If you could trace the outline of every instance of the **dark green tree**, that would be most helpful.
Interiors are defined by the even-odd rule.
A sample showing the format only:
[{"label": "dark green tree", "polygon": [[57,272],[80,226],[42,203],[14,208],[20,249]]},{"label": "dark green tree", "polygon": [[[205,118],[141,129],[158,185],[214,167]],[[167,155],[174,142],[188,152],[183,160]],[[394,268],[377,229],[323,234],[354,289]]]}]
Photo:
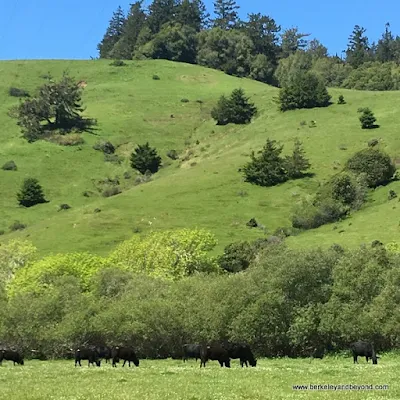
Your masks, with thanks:
[{"label": "dark green tree", "polygon": [[140,31],[141,31],[145,23],[146,19],[146,14],[142,8],[143,0],[134,2],[131,6],[123,28],[123,33],[118,41],[114,46],[112,50],[109,54],[111,58],[120,59],[132,59],[134,51]]},{"label": "dark green tree", "polygon": [[46,203],[45,196],[44,198],[43,190],[39,182],[36,178],[26,178],[23,183],[20,192],[17,193],[17,199],[19,204],[25,207],[29,207],[33,206],[37,204]]},{"label": "dark green tree", "polygon": [[109,58],[109,54],[115,45],[123,35],[124,25],[126,21],[124,12],[120,6],[119,6],[115,12],[114,12],[102,41],[98,44],[97,48],[99,52],[100,58]]},{"label": "dark green tree", "polygon": [[268,139],[262,150],[258,152],[258,156],[255,155],[254,151],[250,154],[251,161],[242,168],[246,183],[247,182],[261,186],[273,186],[277,184],[285,182],[288,179],[285,167],[285,161],[281,156],[283,145],[278,145],[275,140]]},{"label": "dark green tree", "polygon": [[359,120],[360,120],[362,129],[371,129],[375,127],[376,125],[375,126],[376,119],[372,111],[367,107],[368,108],[360,108],[359,107],[358,112],[362,114],[360,115]]},{"label": "dark green tree", "polygon": [[178,10],[178,4],[179,4],[177,0],[153,0],[149,7],[149,14],[147,20],[147,24],[153,34],[157,34],[165,23],[176,23],[176,14]]},{"label": "dark green tree", "polygon": [[308,41],[304,38],[311,35],[310,34],[300,33],[297,27],[294,27],[287,29],[282,33],[281,38],[281,55],[284,59],[299,50],[306,48]]},{"label": "dark green tree", "polygon": [[348,47],[346,51],[346,60],[352,67],[356,68],[358,67],[369,59],[369,51],[370,47],[369,44],[368,37],[364,35],[366,29],[357,25],[354,28],[352,33],[349,38],[349,42]]},{"label": "dark green tree", "polygon": [[281,111],[293,110],[294,109],[321,107],[329,106],[331,97],[328,92],[323,81],[312,72],[298,72],[292,79],[292,80],[284,84],[279,94],[278,102]]},{"label": "dark green tree", "polygon": [[132,153],[130,159],[131,167],[137,170],[143,174],[149,171],[153,174],[157,172],[161,165],[161,157],[157,153],[156,149],[150,147],[148,142],[143,145],[139,145]]},{"label": "dark green tree", "polygon": [[240,124],[246,124],[251,122],[251,120],[257,112],[257,109],[254,104],[250,102],[248,97],[245,96],[243,89],[234,89],[229,99],[224,96],[221,97],[216,107],[212,108],[211,114],[212,118],[217,121],[217,125],[225,125],[229,123]]},{"label": "dark green tree", "polygon": [[287,171],[287,175],[289,179],[297,179],[303,177],[308,169],[312,166],[307,158],[306,159],[304,148],[303,150],[302,142],[296,137],[294,144],[292,155],[284,157],[286,163],[285,167]]},{"label": "dark green tree", "polygon": [[321,44],[319,40],[315,39],[313,39],[308,43],[307,50],[306,50],[313,58],[314,59],[324,58],[328,57],[328,50],[325,46]]},{"label": "dark green tree", "polygon": [[178,5],[175,19],[177,23],[188,26],[192,28],[198,33],[207,23],[207,19],[209,18],[209,14],[206,11],[204,3],[200,0],[183,0],[181,4]]},{"label": "dark green tree", "polygon": [[393,51],[394,37],[390,29],[390,24],[386,23],[385,27],[385,31],[382,35],[381,39],[378,42],[376,49],[376,59],[381,62],[394,61],[395,55]]},{"label": "dark green tree", "polygon": [[339,95],[338,100],[338,104],[343,105],[341,104],[346,104],[346,102],[343,95]]},{"label": "dark green tree", "polygon": [[247,269],[254,258],[255,252],[252,245],[246,241],[241,242],[236,242],[230,244],[224,248],[224,253],[219,257],[217,261],[219,266],[224,270],[231,273],[236,273]]},{"label": "dark green tree", "polygon": [[216,17],[213,21],[213,26],[226,30],[227,29],[231,29],[237,27],[239,22],[238,12],[236,11],[240,8],[237,4],[235,0],[214,0],[214,13]]}]

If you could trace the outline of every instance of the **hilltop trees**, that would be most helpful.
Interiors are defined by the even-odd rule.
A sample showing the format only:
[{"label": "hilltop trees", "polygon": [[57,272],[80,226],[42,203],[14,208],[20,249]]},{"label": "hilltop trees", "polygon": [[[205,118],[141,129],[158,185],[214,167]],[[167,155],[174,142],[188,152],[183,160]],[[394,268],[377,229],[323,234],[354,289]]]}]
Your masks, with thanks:
[{"label": "hilltop trees", "polygon": [[223,29],[224,30],[231,29],[237,27],[239,20],[237,11],[240,7],[237,4],[235,0],[214,0],[214,13],[216,17],[213,21],[214,27]]},{"label": "hilltop trees", "polygon": [[251,120],[257,112],[257,109],[253,103],[249,102],[249,98],[247,97],[242,89],[235,89],[229,98],[221,96],[217,105],[212,109],[211,114],[212,118],[217,121],[217,125],[225,125],[229,123],[240,124],[246,124],[251,122]]},{"label": "hilltop trees", "polygon": [[369,51],[370,49],[368,39],[364,34],[366,31],[366,29],[356,24],[352,33],[349,38],[349,42],[348,47],[346,51],[346,61],[353,67],[357,68],[363,63],[368,60],[369,56]]},{"label": "hilltop trees", "polygon": [[17,199],[20,205],[25,207],[29,207],[33,206],[37,204],[46,203],[42,187],[41,186],[36,178],[26,178],[23,183],[20,192],[17,193]]},{"label": "hilltop trees", "polygon": [[130,158],[131,166],[132,168],[137,170],[143,174],[149,171],[154,174],[158,171],[161,165],[161,157],[157,153],[156,148],[151,148],[148,142],[143,145],[139,145],[132,153]]}]

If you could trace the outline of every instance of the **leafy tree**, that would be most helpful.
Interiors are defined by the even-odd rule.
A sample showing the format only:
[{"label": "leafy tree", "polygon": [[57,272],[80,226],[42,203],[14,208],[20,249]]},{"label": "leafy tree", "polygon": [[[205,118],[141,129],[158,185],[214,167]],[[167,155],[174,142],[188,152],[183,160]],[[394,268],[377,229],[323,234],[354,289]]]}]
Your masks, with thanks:
[{"label": "leafy tree", "polygon": [[305,152],[302,146],[302,142],[296,137],[294,145],[293,151],[291,156],[285,156],[287,175],[289,179],[296,179],[300,178],[304,176],[306,171],[311,167],[309,160],[305,157]]},{"label": "leafy tree", "polygon": [[158,171],[161,165],[161,157],[157,153],[156,148],[151,148],[148,142],[143,145],[139,145],[132,153],[130,159],[132,169],[136,169],[143,174],[147,171],[149,171],[154,174]]},{"label": "leafy tree", "polygon": [[124,13],[120,5],[115,12],[114,12],[102,41],[97,46],[99,52],[100,58],[109,58],[109,54],[115,45],[119,40],[123,34],[124,26],[126,21]]},{"label": "leafy tree", "polygon": [[247,269],[254,258],[254,251],[253,246],[248,242],[244,241],[230,244],[224,248],[224,253],[219,257],[217,261],[219,266],[224,270],[231,273],[236,273]]},{"label": "leafy tree", "polygon": [[249,76],[253,79],[262,82],[270,84],[274,84],[275,82],[274,75],[275,67],[272,61],[267,58],[264,54],[259,54],[253,58],[250,68],[250,72]]},{"label": "leafy tree", "polygon": [[286,86],[290,84],[293,80],[297,78],[298,74],[308,72],[312,69],[313,65],[313,60],[311,54],[303,51],[298,51],[285,58],[280,60],[275,72],[275,79],[277,80],[280,87]]},{"label": "leafy tree", "polygon": [[237,27],[239,20],[237,11],[240,7],[237,4],[235,0],[214,0],[214,13],[216,17],[213,21],[214,27],[220,28],[224,30],[233,28]]},{"label": "leafy tree", "polygon": [[376,118],[375,117],[372,111],[368,108],[361,108],[357,110],[359,111],[357,112],[362,113],[359,118],[361,125],[362,129],[370,129],[375,127]]},{"label": "leafy tree", "polygon": [[356,24],[352,33],[349,38],[349,42],[348,47],[346,51],[346,60],[352,67],[356,68],[368,60],[369,56],[369,46],[368,37],[364,35],[366,29]]},{"label": "leafy tree", "polygon": [[345,169],[359,175],[364,175],[368,186],[371,187],[375,187],[389,182],[392,178],[396,170],[396,167],[388,154],[380,150],[372,148],[366,148],[356,153],[350,158],[347,161],[345,165]]},{"label": "leafy tree", "polygon": [[306,48],[307,44],[307,39],[303,39],[311,34],[300,33],[297,27],[293,27],[288,29],[284,30],[281,36],[281,57],[285,58],[299,50]]},{"label": "leafy tree", "polygon": [[312,72],[299,72],[293,77],[292,81],[284,85],[280,91],[278,101],[281,112],[282,111],[305,108],[324,107],[329,106],[331,98],[322,80],[319,78]]},{"label": "leafy tree", "polygon": [[284,146],[278,145],[276,141],[268,139],[262,150],[258,152],[259,156],[255,155],[253,150],[250,156],[252,160],[242,168],[246,183],[247,182],[261,186],[273,186],[277,184],[285,182],[288,178],[284,160],[280,155]]},{"label": "leafy tree", "polygon": [[240,124],[245,124],[250,123],[257,111],[257,109],[253,103],[249,102],[249,98],[247,97],[242,89],[234,89],[229,99],[224,96],[221,97],[216,107],[212,108],[211,114],[212,118],[216,120],[218,125],[225,125],[229,123]]},{"label": "leafy tree", "polygon": [[29,207],[33,206],[37,204],[46,203],[45,196],[44,198],[43,190],[39,182],[36,178],[26,178],[24,181],[20,192],[17,193],[17,199],[20,205],[25,207]]}]

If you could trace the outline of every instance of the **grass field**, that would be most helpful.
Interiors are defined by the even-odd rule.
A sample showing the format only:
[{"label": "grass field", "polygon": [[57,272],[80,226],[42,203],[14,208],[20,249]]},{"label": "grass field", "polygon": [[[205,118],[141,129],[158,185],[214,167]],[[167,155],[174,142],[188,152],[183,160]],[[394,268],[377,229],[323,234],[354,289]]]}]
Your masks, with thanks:
[{"label": "grass field", "polygon": [[[1,396],[5,399],[15,400],[64,399],[105,399],[109,400],[118,399],[160,400],[165,399],[205,400],[224,399],[230,400],[299,399],[311,398],[316,399],[338,398],[355,399],[398,399],[400,395],[400,387],[398,376],[400,357],[393,355],[386,355],[379,365],[366,364],[365,358],[359,360],[359,365],[353,365],[352,358],[298,359],[260,359],[256,368],[240,368],[238,359],[233,361],[231,369],[221,368],[216,361],[209,362],[204,370],[193,360],[185,364],[179,360],[141,360],[139,367],[112,368],[110,364],[88,368],[86,362],[82,362],[82,367],[74,368],[74,361],[26,361],[25,366],[13,366],[11,362],[4,362],[0,369]],[[321,390],[294,390],[292,385],[308,385],[311,384],[389,385],[388,390],[347,390],[343,391]]]},{"label": "grass field", "polygon": [[[28,238],[39,248],[41,255],[52,252],[85,251],[106,254],[118,243],[138,232],[188,227],[207,228],[219,239],[218,252],[231,241],[263,237],[264,231],[246,228],[246,222],[253,217],[266,226],[269,235],[278,227],[289,226],[292,207],[302,196],[314,193],[319,184],[338,171],[351,154],[365,147],[368,140],[375,137],[381,140],[380,146],[396,159],[400,153],[400,141],[397,125],[400,114],[398,92],[364,92],[330,89],[334,102],[342,92],[347,102],[346,106],[334,104],[327,108],[279,113],[273,99],[277,94],[277,89],[255,81],[227,76],[221,72],[196,66],[159,60],[132,62],[126,67],[113,67],[105,60],[87,61],[14,61],[0,62],[0,166],[11,159],[17,163],[18,171],[0,171],[0,230],[6,231],[0,241],[16,238]],[[78,80],[87,80],[83,98],[86,115],[98,119],[99,124],[94,135],[87,133],[83,134],[86,143],[78,147],[64,147],[41,141],[30,144],[20,138],[19,129],[6,111],[19,100],[7,94],[10,85],[31,91],[44,82],[43,75],[49,72],[58,79],[65,68]],[[389,188],[399,192],[400,181],[374,191],[366,207],[341,224],[329,225],[288,239],[288,244],[299,247],[326,246],[337,243],[353,247],[377,239],[384,242],[395,240],[400,231],[399,220],[396,214],[397,199],[387,202]],[[294,137],[301,138],[316,177],[286,183],[272,188],[259,188],[243,182],[239,169],[249,158],[251,150],[259,151],[268,136],[285,144],[284,152],[291,152]],[[210,110],[222,94],[228,94],[236,87],[242,87],[259,108],[259,115],[251,125],[217,127],[210,117]],[[148,141],[157,148],[165,165],[150,183],[134,186],[135,173],[129,166],[129,154],[135,146]],[[50,202],[26,210],[17,206],[16,194],[24,178],[29,176],[38,177]],[[117,154],[125,158],[121,165],[104,162],[103,154],[91,148],[99,139],[107,139],[117,146]],[[103,198],[96,188],[96,180],[119,177],[123,193],[110,198]],[[361,130],[356,109],[365,105],[373,110],[381,127],[372,131]],[[24,231],[10,233],[8,228],[16,219],[28,225]],[[178,150],[185,161],[167,159],[166,152],[172,149]],[[68,203],[73,208],[58,213],[58,205]],[[93,197],[85,197],[81,194],[88,190],[94,193]],[[314,129],[307,126],[312,119],[318,124]],[[154,74],[158,74],[161,80],[152,80]],[[124,171],[132,175],[124,180]],[[94,213],[94,208],[101,208],[101,213]],[[180,102],[184,97],[190,102]]]}]

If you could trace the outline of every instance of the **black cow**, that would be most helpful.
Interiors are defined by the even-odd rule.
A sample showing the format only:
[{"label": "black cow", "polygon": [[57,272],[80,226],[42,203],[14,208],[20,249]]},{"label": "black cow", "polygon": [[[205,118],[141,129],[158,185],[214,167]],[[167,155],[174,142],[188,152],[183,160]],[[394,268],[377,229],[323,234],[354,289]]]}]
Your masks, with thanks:
[{"label": "black cow", "polygon": [[183,361],[185,362],[190,358],[195,358],[197,363],[197,360],[201,358],[200,352],[201,348],[201,345],[199,344],[186,344],[182,346],[183,352]]},{"label": "black cow", "polygon": [[87,359],[88,361],[88,367],[90,367],[90,364],[96,364],[99,368],[101,363],[100,356],[96,348],[92,347],[86,347],[88,348],[81,347],[75,351],[75,367],[76,367],[78,363],[80,367],[81,365],[81,360]]},{"label": "black cow", "polygon": [[217,360],[222,368],[225,364],[225,367],[230,368],[230,359],[229,354],[227,349],[223,347],[219,344],[213,344],[209,345],[205,345],[201,346],[200,353],[201,359],[200,368],[205,365],[208,360]]},{"label": "black cow", "polygon": [[125,366],[127,360],[130,368],[130,363],[133,362],[135,366],[139,367],[139,361],[133,348],[127,347],[120,347],[118,346],[113,348],[111,352],[112,362],[113,367],[116,367],[116,363],[118,363],[120,359],[124,360],[123,367]]},{"label": "black cow", "polygon": [[240,360],[241,368],[245,364],[247,368],[249,363],[252,367],[256,367],[257,361],[254,356],[249,345],[242,343],[231,343],[227,343],[222,346],[227,349],[230,358],[235,359],[239,358]]},{"label": "black cow", "polygon": [[3,360],[12,361],[13,361],[14,365],[17,364],[24,365],[24,361],[23,357],[19,352],[15,350],[5,349],[0,349],[0,365]]},{"label": "black cow", "polygon": [[107,364],[112,357],[111,354],[111,348],[107,346],[98,346],[96,347],[97,353],[98,353],[100,358],[104,358],[106,361]]},{"label": "black cow", "polygon": [[377,356],[373,346],[371,343],[363,341],[359,341],[352,343],[350,346],[351,351],[352,351],[354,363],[358,363],[358,359],[357,361],[358,356],[365,356],[368,363],[369,359],[370,357],[373,361],[373,365],[378,363],[377,358],[378,360],[378,356]]}]

